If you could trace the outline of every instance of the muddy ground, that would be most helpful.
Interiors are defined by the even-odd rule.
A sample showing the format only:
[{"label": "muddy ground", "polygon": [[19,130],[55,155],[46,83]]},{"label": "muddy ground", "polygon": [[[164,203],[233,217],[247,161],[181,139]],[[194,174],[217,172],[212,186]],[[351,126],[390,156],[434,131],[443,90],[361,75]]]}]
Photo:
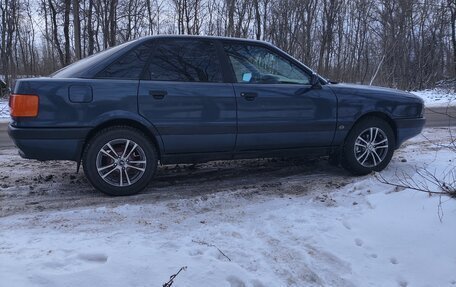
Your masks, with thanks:
[{"label": "muddy ground", "polygon": [[232,192],[233,196],[248,197],[255,195],[265,195],[284,196],[288,194],[306,194],[314,190],[325,191],[349,184],[353,179],[342,169],[329,165],[326,159],[264,159],[225,161],[220,161],[194,165],[176,165],[159,167],[155,179],[149,184],[148,188],[138,195],[126,197],[111,197],[94,190],[85,177],[82,170],[76,174],[76,163],[66,161],[52,161],[44,162],[22,159],[17,153],[17,149],[0,149],[0,217],[16,214],[40,211],[59,210],[82,207],[110,205],[114,206],[129,203],[151,203],[183,198],[204,200],[205,196],[213,196],[221,192]]}]

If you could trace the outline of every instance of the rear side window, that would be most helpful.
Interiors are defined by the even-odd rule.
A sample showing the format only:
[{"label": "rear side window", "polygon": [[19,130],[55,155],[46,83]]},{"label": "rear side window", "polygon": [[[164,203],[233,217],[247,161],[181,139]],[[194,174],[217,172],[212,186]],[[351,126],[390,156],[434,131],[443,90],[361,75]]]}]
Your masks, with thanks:
[{"label": "rear side window", "polygon": [[122,49],[128,49],[128,47],[132,45],[136,45],[137,39],[108,49],[97,53],[86,58],[80,60],[57,71],[50,75],[51,77],[60,78],[70,78],[75,77],[86,76],[88,71],[99,63],[108,60],[112,56],[117,53],[121,53]]},{"label": "rear side window", "polygon": [[222,82],[222,69],[217,54],[215,45],[210,41],[181,39],[183,40],[162,40],[154,46],[154,51],[147,72],[149,80],[162,81],[200,82]]},{"label": "rear side window", "polygon": [[148,42],[139,46],[128,52],[124,55],[111,64],[104,70],[97,74],[96,78],[103,78],[126,79],[139,79],[144,68],[149,58],[150,54],[152,50],[152,43]]}]

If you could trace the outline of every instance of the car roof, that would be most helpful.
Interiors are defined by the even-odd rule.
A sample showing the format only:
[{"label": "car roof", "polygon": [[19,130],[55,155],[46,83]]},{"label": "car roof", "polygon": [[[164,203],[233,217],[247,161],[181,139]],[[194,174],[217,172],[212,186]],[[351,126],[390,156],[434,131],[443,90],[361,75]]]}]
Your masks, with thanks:
[{"label": "car roof", "polygon": [[143,41],[147,40],[163,38],[174,39],[199,39],[214,40],[235,41],[240,42],[259,43],[263,44],[272,45],[272,44],[266,41],[252,39],[235,37],[220,36],[204,35],[180,35],[164,34],[160,34],[158,35],[154,35],[144,36],[138,39],[139,40]]},{"label": "car roof", "polygon": [[212,36],[188,35],[168,35],[164,34],[162,35],[153,35],[141,37],[110,48],[83,59],[61,69],[51,74],[51,77],[57,78],[86,77],[90,78],[96,74],[101,69],[123,54],[127,52],[131,49],[145,42],[156,39],[203,39],[214,40],[235,41],[239,42],[240,41],[247,43],[260,43],[272,46],[271,44],[263,41],[239,38]]}]

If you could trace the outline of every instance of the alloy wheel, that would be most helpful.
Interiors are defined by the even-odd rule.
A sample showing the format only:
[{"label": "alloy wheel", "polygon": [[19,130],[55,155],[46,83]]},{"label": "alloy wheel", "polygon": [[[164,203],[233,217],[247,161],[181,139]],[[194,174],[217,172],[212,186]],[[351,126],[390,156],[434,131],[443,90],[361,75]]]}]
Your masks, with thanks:
[{"label": "alloy wheel", "polygon": [[124,187],[129,186],[135,183],[143,176],[146,169],[147,162],[145,153],[142,147],[132,140],[126,139],[114,139],[105,144],[99,151],[96,158],[96,167],[99,175],[105,182],[113,186],[120,187]]},{"label": "alloy wheel", "polygon": [[355,141],[354,148],[354,152],[356,159],[358,163],[365,167],[371,168],[379,165],[385,158],[388,152],[389,145],[388,144],[388,139],[384,131],[379,128],[375,127],[370,127],[361,132]]}]

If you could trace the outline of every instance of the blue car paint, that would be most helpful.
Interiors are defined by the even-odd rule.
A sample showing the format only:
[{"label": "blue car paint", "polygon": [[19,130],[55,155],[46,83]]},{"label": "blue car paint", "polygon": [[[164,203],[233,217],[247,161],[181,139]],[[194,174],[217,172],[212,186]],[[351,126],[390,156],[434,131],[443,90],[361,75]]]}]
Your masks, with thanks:
[{"label": "blue car paint", "polygon": [[[238,140],[236,144],[238,150],[260,150],[274,149],[330,146],[333,140],[337,119],[337,102],[336,97],[332,90],[325,86],[320,89],[314,89],[309,85],[281,84],[234,84],[238,108]],[[253,100],[245,100],[240,94],[249,92],[256,93],[257,97]]]},{"label": "blue car paint", "polygon": [[[24,157],[42,160],[58,159],[79,161],[86,143],[100,128],[116,124],[131,125],[142,130],[157,145],[162,163],[200,161],[261,156],[296,155],[303,153],[326,154],[342,146],[349,131],[358,120],[370,113],[383,117],[391,124],[396,135],[396,149],[404,141],[420,133],[424,125],[423,110],[423,101],[414,95],[397,90],[368,86],[341,84],[331,84],[320,77],[320,85],[235,84],[232,76],[224,70],[225,83],[198,83],[154,82],[145,80],[97,79],[96,74],[117,58],[146,41],[159,41],[163,36],[144,37],[123,45],[121,49],[83,60],[81,68],[77,63],[56,73],[52,77],[17,80],[14,94],[35,94],[39,96],[39,115],[34,118],[13,118],[8,131]],[[232,41],[249,43],[253,41],[226,38],[198,37],[215,41]],[[255,41],[256,45],[265,45],[294,61],[291,57],[269,44]],[[246,92],[256,94],[252,100],[243,96]],[[299,66],[311,72],[306,66],[296,62]],[[167,94],[161,98],[158,94],[163,92]],[[226,66],[226,59],[220,60]]]},{"label": "blue car paint", "polygon": [[[422,117],[424,105],[422,99],[410,93],[388,88],[370,86],[343,84],[336,84],[329,86],[338,97],[338,126],[343,126],[343,129],[337,129],[334,141],[334,145],[341,145],[353,125],[365,115],[372,114],[383,115],[388,119],[396,134],[396,149],[406,140],[420,133],[426,120]],[[411,121],[415,122],[410,128],[407,123]]]},{"label": "blue car paint", "polygon": [[[138,113],[155,125],[163,141],[165,149],[164,153],[174,154],[181,153],[230,152],[234,150],[236,142],[237,121],[236,114],[236,104],[232,84],[226,83],[172,83],[141,80],[138,93]],[[167,93],[161,98],[155,97],[163,91]]]}]

